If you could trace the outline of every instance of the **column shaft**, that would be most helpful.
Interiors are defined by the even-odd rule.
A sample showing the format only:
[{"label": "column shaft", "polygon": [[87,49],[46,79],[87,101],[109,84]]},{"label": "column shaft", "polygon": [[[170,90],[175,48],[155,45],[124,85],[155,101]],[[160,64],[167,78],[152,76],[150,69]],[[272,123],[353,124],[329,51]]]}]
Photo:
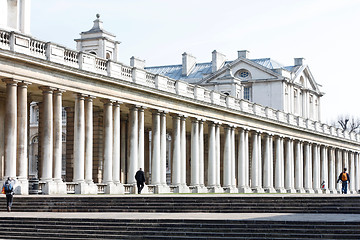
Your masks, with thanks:
[{"label": "column shaft", "polygon": [[335,165],[335,149],[332,147],[330,147],[328,151],[329,157],[328,163],[329,169],[329,179],[328,186],[331,193],[335,193],[336,191],[335,182],[336,184],[337,178],[336,180]]},{"label": "column shaft", "polygon": [[5,149],[5,177],[9,177],[16,178],[16,163],[17,129],[17,81],[10,79],[5,79],[4,82],[6,82],[6,91],[5,122],[5,126],[4,131],[5,137],[4,141]]},{"label": "column shaft", "polygon": [[152,161],[151,173],[152,177],[152,184],[157,185],[161,184],[160,173],[160,143],[160,113],[156,110],[154,110],[152,114],[152,155],[151,153]]},{"label": "column shaft", "polygon": [[180,134],[181,160],[181,183],[182,185],[186,185],[187,184],[186,179],[186,139],[186,117],[184,116],[182,116],[180,120]]},{"label": "column shaft", "polygon": [[223,164],[223,186],[226,187],[230,187],[231,185],[231,160],[232,156],[231,149],[231,131],[230,127],[226,126],[224,127],[225,137],[224,147]]},{"label": "column shaft", "polygon": [[120,113],[120,102],[119,104],[118,102],[113,104],[113,146],[112,167],[112,179],[115,184],[119,184],[120,182],[120,163],[121,161],[120,156],[121,158],[120,153],[121,129],[120,122],[121,124]]},{"label": "column shaft", "polygon": [[191,140],[191,185],[194,186],[198,186],[199,184],[199,129],[198,120],[196,119],[192,119],[192,123]]},{"label": "column shaft", "polygon": [[54,181],[59,182],[63,181],[62,180],[62,128],[62,91],[56,91],[55,90],[53,100],[54,98],[54,150],[53,154],[54,172]]},{"label": "column shaft", "polygon": [[216,186],[216,143],[215,124],[211,122],[209,122],[208,125],[208,138],[209,136],[208,145],[208,186]]},{"label": "column shaft", "polygon": [[88,183],[93,183],[93,101],[91,97],[87,97],[85,100],[85,181]]},{"label": "column shaft", "polygon": [[203,121],[200,120],[199,123],[199,184],[202,186],[204,186],[204,134],[203,125]]},{"label": "column shaft", "polygon": [[174,114],[172,117],[173,117],[173,130],[172,139],[173,143],[172,148],[173,146],[172,153],[172,181],[172,185],[173,185],[177,186],[181,184],[181,146],[180,141],[181,143],[180,136],[180,118],[179,116]]},{"label": "column shaft", "polygon": [[220,125],[218,124],[216,124],[215,128],[216,146],[216,170],[215,168],[216,174],[216,186],[221,186],[220,181],[220,174],[221,170],[220,161],[220,148],[221,144],[220,139]]},{"label": "column shaft", "polygon": [[22,180],[27,180],[28,172],[28,155],[27,157],[28,152],[27,148],[28,144],[28,123],[27,125],[28,118],[28,114],[27,109],[28,111],[27,98],[27,83],[19,83],[18,86],[17,99],[18,97],[17,118],[17,155],[18,163],[17,161],[18,171],[18,179],[24,181]]},{"label": "column shaft", "polygon": [[138,149],[139,147],[138,154],[138,168],[142,168],[144,170],[145,165],[144,162],[144,154],[145,150],[144,145],[144,120],[145,122],[144,113],[144,108],[139,108],[138,111],[138,132],[139,130],[138,139],[139,143],[138,144]]},{"label": "column shaft", "polygon": [[259,170],[259,155],[258,157],[259,152],[258,147],[259,149],[258,140],[258,135],[260,135],[256,132],[253,132],[252,137],[253,142],[252,147],[252,160],[251,179],[251,188],[254,189],[259,188],[259,176],[258,178]]},{"label": "column shaft", "polygon": [[166,143],[167,143],[166,136],[166,114],[165,112],[161,112],[160,115],[160,181],[162,185],[166,185]]},{"label": "column shaft", "polygon": [[272,164],[272,156],[270,150],[272,148],[271,143],[271,136],[267,134],[265,135],[264,150],[264,161],[263,178],[264,182],[263,186],[265,189],[269,189],[272,188],[271,182],[272,176],[271,172]]},{"label": "column shaft", "polygon": [[[342,150],[338,149],[336,149],[336,165],[335,176],[337,181],[338,176],[339,176],[343,169],[342,160]],[[336,187],[338,193],[341,193],[341,184],[337,184]]]},{"label": "column shaft", "polygon": [[355,175],[355,167],[354,154],[353,152],[349,152],[350,166],[349,174],[350,176],[350,182],[349,187],[350,193],[355,193],[355,182],[356,184]]},{"label": "column shaft", "polygon": [[53,93],[50,88],[44,87],[46,88],[42,88],[43,92],[43,112],[41,121],[42,121],[43,125],[42,142],[41,140],[42,145],[41,148],[42,170],[41,181],[52,181],[53,175]]},{"label": "column shaft", "polygon": [[[129,115],[129,155],[127,179],[127,183],[136,183],[135,178],[136,171],[138,170],[138,110],[136,107],[132,106],[129,110],[130,110]],[[160,147],[160,143],[158,146]]]},{"label": "column shaft", "polygon": [[113,130],[113,104],[112,102],[108,100],[104,100],[104,125],[103,123],[104,131],[104,148],[103,152],[104,166],[104,172],[103,179],[104,183],[108,184],[113,183]]}]

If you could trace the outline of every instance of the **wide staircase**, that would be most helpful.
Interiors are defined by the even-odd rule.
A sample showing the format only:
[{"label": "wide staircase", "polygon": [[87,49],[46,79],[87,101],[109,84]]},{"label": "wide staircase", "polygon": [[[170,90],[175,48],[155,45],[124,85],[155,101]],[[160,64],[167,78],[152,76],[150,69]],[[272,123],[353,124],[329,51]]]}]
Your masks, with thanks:
[{"label": "wide staircase", "polygon": [[[345,221],[347,214],[360,214],[360,197],[355,196],[341,197],[298,197],[294,196],[278,197],[269,197],[256,195],[252,197],[224,196],[189,196],[164,197],[130,196],[122,197],[105,196],[99,197],[43,197],[21,197],[15,198],[13,212],[42,212],[33,217],[18,217],[2,213],[0,220],[1,233],[0,239],[360,239],[360,221]],[[341,214],[338,221],[317,221],[310,219],[304,219],[304,221],[288,221],[271,219],[267,220],[254,218],[245,220],[171,219],[104,219],[96,217],[96,212],[113,212],[176,213],[180,212],[227,213],[253,213],[313,213]],[[94,218],[81,218],[76,216],[71,218],[59,217],[38,217],[45,212],[94,212]],[[5,205],[3,200],[0,205],[1,209],[5,210]]]}]

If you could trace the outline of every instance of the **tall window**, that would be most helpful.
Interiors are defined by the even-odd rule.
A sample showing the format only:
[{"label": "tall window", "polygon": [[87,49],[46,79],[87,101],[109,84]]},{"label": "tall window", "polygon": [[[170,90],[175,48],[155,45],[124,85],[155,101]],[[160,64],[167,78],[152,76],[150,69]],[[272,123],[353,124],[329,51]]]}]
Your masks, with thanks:
[{"label": "tall window", "polygon": [[251,101],[252,95],[251,93],[252,89],[251,87],[244,87],[244,99]]}]

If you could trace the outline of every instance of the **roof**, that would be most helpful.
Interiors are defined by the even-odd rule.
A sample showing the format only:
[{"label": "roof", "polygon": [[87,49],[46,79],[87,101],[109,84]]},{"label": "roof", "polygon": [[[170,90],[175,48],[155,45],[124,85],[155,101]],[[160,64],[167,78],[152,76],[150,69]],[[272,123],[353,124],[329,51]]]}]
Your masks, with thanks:
[{"label": "roof", "polygon": [[[196,63],[194,68],[193,68],[188,76],[182,75],[182,65],[172,65],[164,66],[146,67],[145,69],[153,74],[157,74],[164,75],[170,78],[177,80],[183,80],[189,82],[193,79],[199,80],[204,78],[208,74],[212,74],[212,65],[211,61],[206,63]],[[294,66],[285,66],[275,61],[270,58],[263,58],[259,59],[248,59],[251,61],[262,66],[271,70],[275,69],[282,68],[288,71],[291,71],[297,68]],[[234,61],[225,61],[225,65],[229,63]]]}]

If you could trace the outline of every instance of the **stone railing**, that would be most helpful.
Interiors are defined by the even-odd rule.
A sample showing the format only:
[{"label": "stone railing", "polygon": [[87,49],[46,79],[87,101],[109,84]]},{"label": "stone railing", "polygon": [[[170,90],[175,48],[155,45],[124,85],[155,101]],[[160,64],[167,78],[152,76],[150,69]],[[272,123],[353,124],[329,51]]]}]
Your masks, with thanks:
[{"label": "stone railing", "polygon": [[66,182],[66,193],[69,194],[75,194],[75,190],[77,184],[78,185],[77,183],[71,182]]},{"label": "stone railing", "polygon": [[97,185],[97,193],[100,194],[105,194],[105,189],[107,185],[108,184],[99,183],[95,184]]},{"label": "stone railing", "polygon": [[152,88],[156,88],[163,91],[180,95],[181,96],[216,105],[247,114],[251,114],[255,116],[269,119],[316,132],[360,142],[360,134],[349,133],[324,124],[280,111],[244,100],[225,95],[215,91],[211,91],[200,86],[190,84],[183,81],[177,81],[161,75],[156,75],[139,68],[128,66],[121,63],[99,58],[89,53],[74,51],[52,43],[37,40],[29,36],[0,29],[0,49],[8,50],[29,55],[33,57],[44,59],[53,62],[91,72],[142,85]]}]

